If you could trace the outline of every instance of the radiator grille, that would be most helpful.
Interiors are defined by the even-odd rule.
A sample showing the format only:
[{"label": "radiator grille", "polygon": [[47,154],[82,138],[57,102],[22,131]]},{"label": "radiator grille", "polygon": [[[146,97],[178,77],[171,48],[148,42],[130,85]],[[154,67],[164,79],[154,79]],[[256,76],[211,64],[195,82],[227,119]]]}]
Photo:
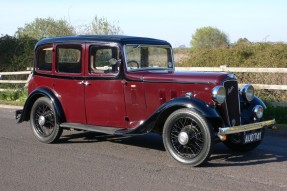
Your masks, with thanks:
[{"label": "radiator grille", "polygon": [[226,101],[225,105],[226,109],[227,122],[229,126],[234,126],[239,125],[241,124],[240,109],[239,93],[238,88],[238,82],[235,80],[231,80],[229,81],[225,81],[224,84],[223,84],[226,90]]}]

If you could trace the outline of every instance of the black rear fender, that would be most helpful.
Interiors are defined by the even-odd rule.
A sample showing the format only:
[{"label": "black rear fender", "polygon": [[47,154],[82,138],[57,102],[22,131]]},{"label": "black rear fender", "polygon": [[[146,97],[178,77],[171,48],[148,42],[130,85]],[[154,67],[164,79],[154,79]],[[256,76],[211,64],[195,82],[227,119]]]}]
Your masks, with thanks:
[{"label": "black rear fender", "polygon": [[24,105],[23,109],[21,113],[21,117],[18,119],[17,123],[20,123],[24,121],[29,121],[31,109],[34,103],[38,98],[43,97],[48,97],[51,101],[54,107],[56,112],[56,116],[59,123],[65,122],[66,121],[62,106],[61,105],[60,101],[56,97],[54,92],[46,88],[39,88],[31,92]]}]

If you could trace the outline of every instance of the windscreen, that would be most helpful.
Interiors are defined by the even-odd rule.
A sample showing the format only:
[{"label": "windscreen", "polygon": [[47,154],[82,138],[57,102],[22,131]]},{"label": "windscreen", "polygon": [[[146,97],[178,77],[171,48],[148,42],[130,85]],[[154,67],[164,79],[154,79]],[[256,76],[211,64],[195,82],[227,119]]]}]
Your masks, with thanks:
[{"label": "windscreen", "polygon": [[126,45],[125,48],[127,71],[148,70],[162,70],[173,69],[173,64],[171,47],[167,46],[142,45]]}]

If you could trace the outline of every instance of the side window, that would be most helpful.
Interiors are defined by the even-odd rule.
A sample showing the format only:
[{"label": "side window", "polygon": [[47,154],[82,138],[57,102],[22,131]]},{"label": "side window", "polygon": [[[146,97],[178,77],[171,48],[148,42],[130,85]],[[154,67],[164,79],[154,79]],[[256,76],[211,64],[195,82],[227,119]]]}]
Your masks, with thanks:
[{"label": "side window", "polygon": [[92,73],[98,74],[104,73],[117,74],[118,72],[119,63],[118,62],[119,57],[118,48],[116,47],[100,47],[92,46],[90,49],[90,61],[89,72]]},{"label": "side window", "polygon": [[47,71],[52,71],[52,56],[53,48],[51,47],[46,47],[39,49],[37,52],[37,58],[36,67],[38,70]]},{"label": "side window", "polygon": [[57,72],[70,73],[81,73],[82,69],[81,59],[82,61],[81,54],[81,48],[75,47],[58,47],[57,50],[57,64],[56,66]]}]

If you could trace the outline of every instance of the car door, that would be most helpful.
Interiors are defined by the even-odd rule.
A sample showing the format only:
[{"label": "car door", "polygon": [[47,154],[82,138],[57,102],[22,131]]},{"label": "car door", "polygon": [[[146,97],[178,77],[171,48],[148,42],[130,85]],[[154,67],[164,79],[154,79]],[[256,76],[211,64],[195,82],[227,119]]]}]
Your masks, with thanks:
[{"label": "car door", "polygon": [[126,117],[125,103],[124,90],[123,91],[124,85],[120,77],[120,70],[119,64],[116,60],[120,60],[121,56],[120,50],[116,44],[112,43],[104,43],[99,45],[86,44],[85,51],[87,61],[85,68],[86,77],[85,94],[85,102],[87,122],[88,125],[102,126],[107,127],[115,127],[124,128],[127,126]]},{"label": "car door", "polygon": [[72,123],[78,123],[85,124],[86,122],[85,110],[84,99],[85,99],[84,92],[84,87],[85,87],[82,83],[84,79],[84,74],[83,63],[85,62],[84,57],[84,46],[75,44],[68,44],[63,45],[60,44],[56,46],[55,55],[56,53],[55,60],[56,64],[55,65],[53,77],[53,88],[56,94],[62,105],[65,115],[67,122]]}]

